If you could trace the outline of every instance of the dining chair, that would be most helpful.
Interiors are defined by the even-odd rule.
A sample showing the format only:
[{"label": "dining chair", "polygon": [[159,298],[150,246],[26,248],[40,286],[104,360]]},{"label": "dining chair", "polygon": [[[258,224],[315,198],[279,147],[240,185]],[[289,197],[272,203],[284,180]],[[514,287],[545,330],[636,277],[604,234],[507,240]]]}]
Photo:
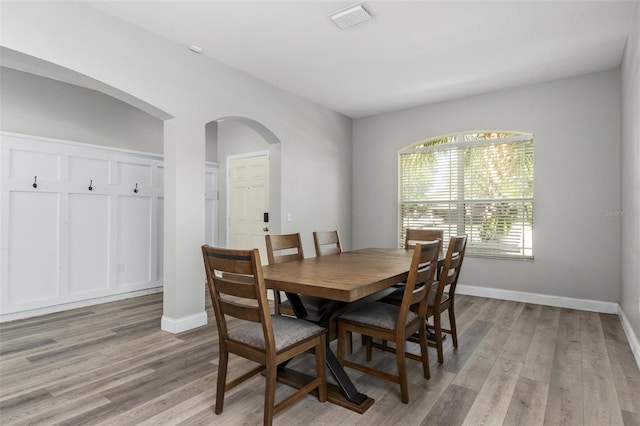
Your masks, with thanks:
[{"label": "dining chair", "polygon": [[[443,363],[443,333],[451,334],[454,348],[458,347],[454,308],[455,290],[465,252],[467,236],[451,236],[445,258],[442,266],[437,272],[438,277],[427,298],[427,319],[433,317],[433,326],[427,323],[428,339],[429,346],[437,348],[438,363]],[[382,299],[382,302],[397,305],[402,303],[402,287],[390,295]],[[446,329],[442,328],[442,315],[443,311],[448,311],[450,328]]]},{"label": "dining chair", "polygon": [[407,228],[405,234],[405,239],[404,248],[409,249],[413,248],[416,243],[423,243],[436,240],[444,241],[444,231],[441,229],[435,229],[433,228],[427,229]]},{"label": "dining chair", "polygon": [[[327,394],[325,365],[326,357],[326,330],[310,322],[294,318],[270,314],[259,254],[259,250],[236,250],[219,248],[203,245],[202,250],[208,286],[216,318],[219,337],[219,356],[215,413],[220,414],[223,410],[225,392],[260,372],[266,370],[266,383],[264,405],[264,425],[271,425],[274,415],[317,388],[318,398],[322,403],[327,400]],[[309,350],[314,350],[315,356],[317,377],[294,393],[275,404],[276,377],[279,365]],[[228,360],[230,353],[246,358],[261,365],[230,381],[226,381]],[[241,323],[228,323],[227,316],[239,319]]]},{"label": "dining chair", "polygon": [[[313,236],[315,251],[317,257],[342,253],[342,248],[340,242],[338,231],[326,231],[322,232],[314,231]],[[336,332],[335,321],[329,321],[329,333],[330,339],[336,336]],[[353,349],[352,338],[352,333],[348,332],[348,352],[352,353]]]},{"label": "dining chair", "polygon": [[[430,292],[439,256],[439,242],[435,241],[424,244],[417,243],[414,249],[406,285],[404,285],[402,303],[398,306],[381,302],[371,303],[346,312],[338,317],[338,360],[342,365],[400,384],[402,403],[409,402],[406,362],[406,357],[422,361],[424,377],[428,379],[430,375],[427,346],[426,327],[426,308],[427,296]],[[371,361],[373,346],[396,354],[397,371],[398,376],[346,359],[344,352],[348,331],[360,333],[365,336],[366,346],[366,361]],[[415,333],[419,334],[420,356],[405,351],[405,342]],[[395,342],[395,347],[373,345],[373,338]]]},{"label": "dining chair", "polygon": [[340,242],[339,236],[337,230],[333,231],[319,232],[315,231],[313,232],[314,246],[317,257],[325,255],[338,254],[342,252],[342,248]]},{"label": "dining chair", "polygon": [[[443,364],[443,350],[442,345],[443,333],[451,334],[452,338],[453,347],[457,349],[458,345],[454,306],[455,296],[455,291],[462,265],[466,248],[467,239],[467,235],[453,236],[450,238],[446,256],[442,267],[439,272],[440,275],[436,286],[434,286],[429,294],[427,302],[427,317],[433,317],[433,325],[427,325],[434,333],[434,341],[429,342],[431,346],[435,346],[437,350],[438,362]],[[442,328],[442,312],[448,311],[450,327],[449,329]]]},{"label": "dining chair", "polygon": [[[439,251],[442,252],[444,240],[444,231],[441,229],[429,228],[425,229],[413,228],[407,228],[405,232],[405,237],[404,248],[407,250],[412,249],[416,243],[425,243],[431,241],[440,241],[441,245]],[[405,283],[399,283],[394,286],[397,287],[402,287]],[[436,279],[439,279],[439,271],[436,271]],[[399,294],[397,298],[400,299]]]},{"label": "dining chair", "polygon": [[[305,259],[300,234],[296,233],[294,234],[272,235],[271,234],[265,235],[268,260],[269,265]],[[300,295],[300,298],[305,308],[310,315],[319,316],[328,301],[319,297]],[[293,308],[288,300],[283,300],[279,292],[274,290],[274,313],[295,316]]]}]

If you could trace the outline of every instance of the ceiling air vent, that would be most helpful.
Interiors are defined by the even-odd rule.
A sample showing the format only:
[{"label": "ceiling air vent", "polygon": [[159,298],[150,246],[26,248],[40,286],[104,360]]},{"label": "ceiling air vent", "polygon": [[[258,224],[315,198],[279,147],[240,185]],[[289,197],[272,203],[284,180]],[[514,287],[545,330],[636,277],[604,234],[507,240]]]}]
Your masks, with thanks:
[{"label": "ceiling air vent", "polygon": [[364,5],[360,5],[354,6],[335,13],[331,15],[331,19],[339,28],[344,29],[358,24],[369,20],[373,17]]}]

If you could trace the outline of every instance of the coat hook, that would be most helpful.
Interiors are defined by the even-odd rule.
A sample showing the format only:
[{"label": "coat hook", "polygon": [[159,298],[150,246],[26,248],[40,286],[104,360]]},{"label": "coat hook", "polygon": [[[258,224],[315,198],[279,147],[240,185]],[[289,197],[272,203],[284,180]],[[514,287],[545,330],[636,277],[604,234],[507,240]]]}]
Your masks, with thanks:
[{"label": "coat hook", "polygon": [[32,184],[33,188],[37,188],[38,184],[37,186],[37,176],[34,176],[34,183]]},{"label": "coat hook", "polygon": [[134,193],[138,193],[138,184],[137,182],[133,191]]},{"label": "coat hook", "polygon": [[92,181],[93,180],[90,180],[90,184],[88,188],[89,191],[92,191],[93,190]]}]

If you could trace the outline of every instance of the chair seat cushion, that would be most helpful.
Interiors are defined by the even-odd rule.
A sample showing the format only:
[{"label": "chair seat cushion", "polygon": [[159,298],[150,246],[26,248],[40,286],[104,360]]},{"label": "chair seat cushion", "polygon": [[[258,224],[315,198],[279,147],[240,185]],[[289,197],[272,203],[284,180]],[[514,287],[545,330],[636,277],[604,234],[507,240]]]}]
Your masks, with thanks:
[{"label": "chair seat cushion", "polygon": [[[275,339],[276,352],[280,350],[313,336],[325,333],[326,329],[308,321],[298,319],[279,315],[271,315],[271,318]],[[264,335],[261,323],[247,322],[240,326],[229,331],[229,337],[236,340],[261,348],[265,349]]]},{"label": "chair seat cushion", "polygon": [[[379,302],[375,302],[360,307],[351,311],[348,311],[338,317],[338,320],[346,320],[389,330],[395,330],[400,309],[398,306]],[[416,313],[409,311],[407,315],[405,326],[419,317]]]}]

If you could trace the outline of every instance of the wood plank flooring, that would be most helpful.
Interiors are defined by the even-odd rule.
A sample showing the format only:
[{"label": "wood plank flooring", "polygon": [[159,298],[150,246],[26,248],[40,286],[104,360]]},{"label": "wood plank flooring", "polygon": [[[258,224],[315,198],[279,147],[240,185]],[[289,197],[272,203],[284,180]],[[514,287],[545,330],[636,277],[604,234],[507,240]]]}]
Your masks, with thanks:
[{"label": "wood plank flooring", "polygon": [[[363,416],[308,396],[275,417],[275,424],[288,425],[565,425],[640,425],[640,374],[617,316],[610,315],[460,295],[456,305],[460,348],[453,350],[450,337],[445,341],[444,364],[438,365],[435,350],[430,348],[431,380],[423,380],[420,363],[409,360],[410,404],[401,404],[398,385],[346,369],[360,390],[375,399],[375,404]],[[217,417],[213,412],[218,351],[215,321],[208,303],[209,325],[177,335],[161,331],[162,293],[0,325],[0,425],[257,425],[262,423],[264,377],[257,376],[226,394],[224,412]],[[377,366],[395,371],[393,354],[375,351],[373,361]],[[313,374],[313,355],[305,355],[291,363],[291,367]],[[233,377],[252,363],[231,355],[228,377]],[[284,385],[278,385],[276,399],[281,399],[292,391]],[[357,337],[353,356],[362,360],[364,353]]]}]

